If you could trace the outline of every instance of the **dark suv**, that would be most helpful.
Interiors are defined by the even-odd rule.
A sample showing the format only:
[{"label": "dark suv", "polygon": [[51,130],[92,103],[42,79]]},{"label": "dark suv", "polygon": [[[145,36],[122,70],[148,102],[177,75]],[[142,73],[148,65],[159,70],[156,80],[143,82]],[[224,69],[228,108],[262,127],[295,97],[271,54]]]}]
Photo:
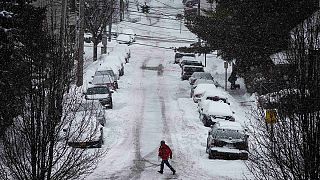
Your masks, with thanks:
[{"label": "dark suv", "polygon": [[248,160],[248,135],[246,134],[246,130],[242,127],[240,123],[236,122],[226,121],[219,121],[214,124],[211,128],[208,133],[206,152],[209,154],[209,159],[219,158],[228,159],[237,159]]},{"label": "dark suv", "polygon": [[183,80],[188,80],[194,72],[204,72],[204,68],[201,66],[194,66],[190,65],[186,65],[182,67],[181,78]]},{"label": "dark suv", "polygon": [[193,57],[195,57],[195,54],[193,53],[176,53],[175,56],[175,61],[174,62],[175,64],[180,63],[180,59],[184,56]]},{"label": "dark suv", "polygon": [[93,86],[88,88],[86,93],[85,94],[85,99],[90,100],[99,100],[100,103],[105,107],[107,107],[111,109],[113,108],[112,97],[112,91],[106,86]]}]

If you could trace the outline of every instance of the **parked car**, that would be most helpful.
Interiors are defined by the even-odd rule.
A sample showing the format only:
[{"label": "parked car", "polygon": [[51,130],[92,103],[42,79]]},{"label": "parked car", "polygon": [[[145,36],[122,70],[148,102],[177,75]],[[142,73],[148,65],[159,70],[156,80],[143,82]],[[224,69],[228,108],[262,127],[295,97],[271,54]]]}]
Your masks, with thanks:
[{"label": "parked car", "polygon": [[91,148],[96,147],[100,148],[103,143],[103,126],[105,126],[106,121],[105,116],[105,112],[102,106],[99,101],[93,100],[87,100],[74,105],[76,106],[74,107],[75,113],[72,113],[70,120],[66,124],[63,129],[63,134],[66,140],[68,145],[75,148]]},{"label": "parked car", "polygon": [[194,72],[204,72],[204,68],[201,66],[196,66],[186,65],[182,67],[181,78],[182,80],[186,80],[189,79]]},{"label": "parked car", "polygon": [[200,110],[199,116],[201,121],[203,122],[204,126],[209,127],[212,125],[213,125],[218,121],[220,120],[235,121],[235,119],[233,115],[234,113],[228,104],[214,101],[208,101],[205,106],[201,109]]},{"label": "parked car", "polygon": [[127,29],[123,29],[122,32],[123,34],[130,35],[131,39],[131,42],[135,42],[136,41],[135,38],[136,35],[134,31],[131,29],[125,28]]},{"label": "parked car", "polygon": [[85,99],[90,100],[99,100],[100,103],[105,107],[107,107],[111,109],[113,108],[112,95],[112,91],[106,86],[91,86],[84,92],[85,98]]},{"label": "parked car", "polygon": [[200,84],[214,84],[215,86],[214,81],[210,80],[202,79],[197,79],[193,85],[191,85],[190,96],[192,99],[194,92],[195,88]]},{"label": "parked car", "polygon": [[215,90],[216,88],[217,87],[213,84],[199,84],[194,90],[192,96],[194,102],[197,103],[206,91]]},{"label": "parked car", "polygon": [[93,81],[88,83],[91,84],[95,86],[106,86],[111,90],[113,91],[117,89],[117,87],[112,76],[108,75],[97,75],[99,76],[94,76],[92,80]]},{"label": "parked car", "polygon": [[113,61],[119,65],[121,66],[121,68],[119,72],[120,76],[123,76],[124,74],[124,65],[126,62],[126,54],[123,52],[121,53],[113,51],[107,56],[107,61]]},{"label": "parked car", "polygon": [[199,66],[203,66],[202,63],[202,62],[196,60],[194,61],[186,60],[182,60],[180,64],[181,66],[181,68],[186,65]]},{"label": "parked car", "polygon": [[211,74],[212,73],[207,72],[194,72],[189,79],[190,86],[191,85],[193,85],[197,79],[201,79],[212,80],[213,82],[213,78]]},{"label": "parked car", "polygon": [[[114,73],[116,77],[117,81],[118,79],[119,81],[120,77],[121,64],[112,62],[107,60],[106,61],[107,55],[102,55],[101,58],[101,60],[91,63],[93,64],[97,62],[98,64],[98,69],[97,69],[98,71],[102,70],[111,69]],[[96,68],[92,76],[92,79],[96,71]]]},{"label": "parked car", "polygon": [[112,66],[116,68],[117,68],[118,72],[119,72],[119,76],[123,76],[124,74],[124,64],[125,60],[121,59],[121,57],[117,55],[102,55],[101,58],[100,62],[100,66],[105,67],[112,67]]},{"label": "parked car", "polygon": [[126,63],[128,63],[131,56],[131,52],[128,46],[129,45],[123,44],[118,44],[114,49],[115,52],[123,52],[125,53],[125,57]]},{"label": "parked car", "polygon": [[248,144],[248,140],[249,136],[247,135],[246,130],[242,127],[240,123],[236,122],[224,121],[219,121],[214,125],[212,126],[208,133],[206,151],[209,155],[209,159],[221,158],[226,159],[237,159],[248,160],[248,150],[249,152]]},{"label": "parked car", "polygon": [[226,94],[222,89],[216,88],[216,89],[208,91],[205,92],[198,102],[198,111],[200,112],[202,108],[212,101],[218,102],[225,103],[229,105],[230,105],[230,101],[229,103],[228,98],[227,92]]},{"label": "parked car", "polygon": [[193,53],[182,53],[178,52],[175,54],[175,58],[174,62],[175,64],[180,63],[180,59],[184,56],[195,57],[195,54]]},{"label": "parked car", "polygon": [[227,104],[230,105],[230,102],[228,100],[228,95],[223,89],[219,88],[214,88],[216,89],[211,89],[207,91],[204,92],[202,96],[198,101],[198,104],[202,102],[203,100],[207,100],[216,101],[222,102]]},{"label": "parked car", "polygon": [[113,84],[116,89],[118,89],[119,88],[118,83],[118,78],[114,72],[111,68],[99,68],[95,73],[93,77],[91,78],[94,78],[94,76],[110,76]]},{"label": "parked car", "polygon": [[124,34],[119,34],[117,38],[117,42],[120,44],[126,44],[130,45],[132,43],[132,39],[130,35]]},{"label": "parked car", "polygon": [[182,67],[184,65],[193,65],[190,63],[196,63],[197,65],[195,66],[202,66],[202,63],[195,58],[196,57],[188,56],[183,56],[182,58],[181,56],[179,63],[180,67]]}]

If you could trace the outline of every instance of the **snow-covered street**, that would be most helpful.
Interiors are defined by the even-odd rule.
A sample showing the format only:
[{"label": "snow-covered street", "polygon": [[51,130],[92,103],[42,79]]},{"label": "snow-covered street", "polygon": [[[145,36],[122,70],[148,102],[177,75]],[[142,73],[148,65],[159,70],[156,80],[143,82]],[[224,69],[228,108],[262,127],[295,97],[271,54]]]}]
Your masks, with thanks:
[{"label": "snow-covered street", "polygon": [[[129,46],[131,51],[130,63],[125,65],[125,75],[119,80],[119,89],[113,95],[114,109],[107,110],[107,123],[105,128],[103,149],[105,153],[94,172],[86,178],[89,180],[98,179],[204,179],[244,179],[245,175],[250,177],[243,160],[210,160],[205,150],[206,146],[206,140],[209,128],[205,127],[200,120],[196,105],[190,97],[190,86],[188,81],[181,81],[180,76],[181,70],[178,64],[173,64],[174,52],[170,47],[189,46],[191,40],[197,41],[196,37],[188,31],[186,27],[178,21],[162,18],[147,18],[141,13],[137,13],[142,20],[138,24],[127,22],[121,22],[118,26],[134,29],[137,36],[136,44]],[[156,173],[159,169],[158,150],[161,140],[165,140],[173,151],[173,158],[170,162],[177,172],[175,176],[166,166],[163,174]],[[249,97],[242,92],[229,97],[234,113],[237,121],[245,125],[248,106],[240,106],[239,101],[250,101]],[[223,61],[214,55],[208,55],[206,71],[211,72],[219,83],[223,83]],[[160,13],[169,5],[176,8],[167,8],[165,13],[172,14],[182,13],[183,7],[181,1],[175,0],[156,1],[149,1],[152,6],[165,8],[158,8]],[[160,64],[164,67],[163,73],[157,70]],[[179,43],[173,39],[184,39],[185,43]],[[154,39],[144,38],[146,36],[158,37]],[[140,24],[152,24],[152,26],[144,26]],[[132,13],[132,17],[137,16]],[[204,58],[199,55],[199,59]]]}]

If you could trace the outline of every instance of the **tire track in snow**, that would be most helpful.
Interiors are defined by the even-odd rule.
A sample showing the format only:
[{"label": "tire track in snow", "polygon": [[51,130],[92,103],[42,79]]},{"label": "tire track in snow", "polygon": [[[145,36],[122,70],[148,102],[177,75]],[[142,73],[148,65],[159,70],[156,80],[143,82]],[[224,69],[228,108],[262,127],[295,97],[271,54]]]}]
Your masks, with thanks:
[{"label": "tire track in snow", "polygon": [[[140,179],[142,173],[146,167],[145,162],[142,158],[140,148],[141,150],[141,144],[140,140],[141,134],[141,130],[143,127],[143,121],[145,106],[145,102],[146,98],[145,95],[146,91],[142,81],[145,77],[144,72],[140,67],[141,71],[140,76],[137,78],[141,81],[137,82],[141,86],[135,88],[135,96],[132,96],[138,101],[140,106],[138,112],[140,112],[135,115],[135,122],[133,127],[133,135],[132,133],[133,138],[134,154],[135,156],[133,161],[133,165],[126,167],[122,170],[114,173],[110,175],[107,179],[113,179],[111,180],[118,179],[122,180],[135,179]],[[148,55],[144,60],[140,66],[144,66],[150,60],[150,56]],[[129,170],[129,174],[127,175],[123,175],[123,172]]]}]

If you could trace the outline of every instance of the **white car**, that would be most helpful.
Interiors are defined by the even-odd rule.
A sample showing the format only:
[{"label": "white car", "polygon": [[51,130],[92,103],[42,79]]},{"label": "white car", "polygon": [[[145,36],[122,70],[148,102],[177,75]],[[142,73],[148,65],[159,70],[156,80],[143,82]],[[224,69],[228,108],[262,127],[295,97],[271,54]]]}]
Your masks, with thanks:
[{"label": "white car", "polygon": [[131,42],[135,42],[136,41],[135,38],[136,35],[132,29],[123,29],[122,32],[123,34],[130,35],[131,39]]},{"label": "white car", "polygon": [[194,90],[193,96],[192,97],[194,102],[197,103],[198,103],[198,102],[206,91],[215,90],[216,88],[217,87],[213,84],[199,84]]},{"label": "white car", "polygon": [[73,110],[75,112],[68,115],[69,119],[64,126],[62,133],[66,140],[68,145],[72,147],[77,148],[101,147],[103,143],[103,126],[105,126],[106,121],[105,116],[105,112],[99,101],[93,100],[86,100],[75,104]]},{"label": "white car", "polygon": [[229,101],[228,100],[228,94],[223,90],[219,88],[215,88],[217,89],[211,89],[210,91],[206,91],[203,95],[199,100],[198,103],[198,109],[199,113],[201,108],[202,109],[208,102],[213,101],[224,103],[230,105]]},{"label": "white car", "polygon": [[119,34],[119,36],[117,38],[117,42],[120,44],[131,44],[132,43],[132,39],[130,35],[124,34]]},{"label": "white car", "polygon": [[123,62],[119,56],[115,55],[109,55],[111,56],[106,55],[102,55],[101,58],[100,62],[100,66],[107,67],[114,67],[118,70],[119,74],[119,76],[125,75],[124,74],[124,69]]},{"label": "white car", "polygon": [[194,89],[200,84],[214,84],[214,81],[205,79],[197,79],[193,85],[191,85],[190,97],[192,98],[194,93]]},{"label": "white car", "polygon": [[128,63],[131,56],[131,52],[128,46],[129,45],[123,44],[118,44],[114,49],[113,51],[117,52],[121,52],[125,53],[126,57],[125,55],[126,63]]},{"label": "white car", "polygon": [[207,105],[202,108],[204,109],[201,109],[199,119],[200,117],[200,119],[206,127],[210,127],[210,126],[215,124],[217,121],[222,120],[235,121],[234,114],[234,112],[233,112],[228,104],[214,101],[208,101]]}]

